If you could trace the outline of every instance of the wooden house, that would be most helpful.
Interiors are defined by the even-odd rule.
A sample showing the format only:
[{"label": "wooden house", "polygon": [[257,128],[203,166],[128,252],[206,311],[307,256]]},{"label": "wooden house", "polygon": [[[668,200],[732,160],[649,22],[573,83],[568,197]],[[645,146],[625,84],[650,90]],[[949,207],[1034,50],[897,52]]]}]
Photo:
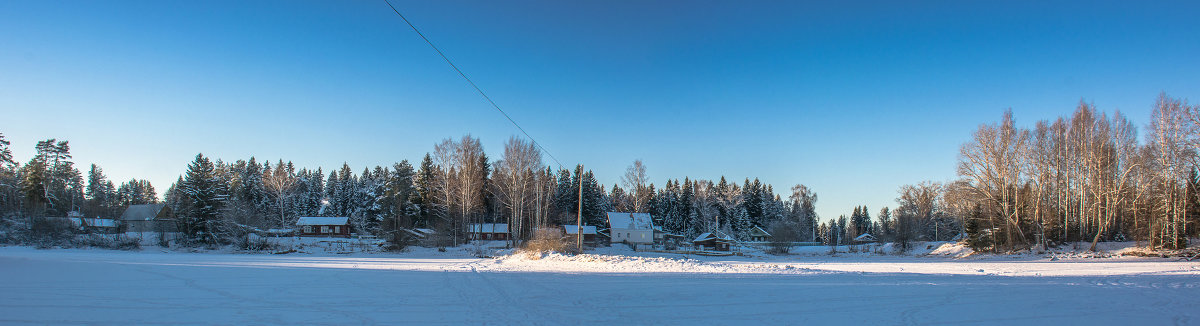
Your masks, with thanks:
[{"label": "wooden house", "polygon": [[594,246],[598,244],[598,230],[596,226],[592,226],[586,225],[582,226],[582,233],[578,225],[563,225],[562,227],[567,240],[573,243],[577,237],[578,234],[582,234],[583,240],[584,243]]},{"label": "wooden house", "polygon": [[469,232],[470,239],[481,240],[508,240],[509,235],[508,224],[500,223],[484,223],[482,224],[473,224],[469,225],[468,234]]},{"label": "wooden house", "polygon": [[874,243],[878,242],[877,238],[869,233],[863,233],[853,239],[853,244],[861,244]]},{"label": "wooden house", "polygon": [[141,205],[130,205],[123,213],[120,219],[124,232],[133,232],[137,233],[152,232],[177,232],[177,225],[174,212],[166,204],[143,204]]},{"label": "wooden house", "polygon": [[299,228],[299,235],[313,237],[350,237],[351,229],[348,217],[300,217],[296,224]]},{"label": "wooden house", "polygon": [[735,242],[732,238],[726,236],[713,233],[703,233],[693,241],[693,245],[699,250],[706,250],[729,251]]},{"label": "wooden house", "polygon": [[771,241],[772,236],[770,233],[758,226],[754,226],[754,227],[750,229],[748,233],[748,237],[750,242],[766,242]]}]

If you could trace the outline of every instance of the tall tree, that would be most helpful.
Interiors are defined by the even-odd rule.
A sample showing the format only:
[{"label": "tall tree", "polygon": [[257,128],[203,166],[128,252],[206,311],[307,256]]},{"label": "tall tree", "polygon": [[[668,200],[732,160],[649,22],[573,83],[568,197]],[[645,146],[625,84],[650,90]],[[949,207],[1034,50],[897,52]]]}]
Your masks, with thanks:
[{"label": "tall tree", "polygon": [[220,180],[214,165],[210,160],[199,153],[189,165],[182,184],[182,191],[188,198],[189,205],[183,215],[183,232],[189,239],[212,244],[218,242],[218,234],[221,230],[218,218],[227,196],[227,188],[225,183]]}]

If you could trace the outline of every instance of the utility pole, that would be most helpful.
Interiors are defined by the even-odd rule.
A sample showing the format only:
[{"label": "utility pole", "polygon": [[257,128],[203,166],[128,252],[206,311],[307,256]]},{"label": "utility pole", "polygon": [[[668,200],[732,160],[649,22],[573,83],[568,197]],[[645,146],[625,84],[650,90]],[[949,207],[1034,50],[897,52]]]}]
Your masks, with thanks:
[{"label": "utility pole", "polygon": [[580,253],[584,252],[583,251],[582,242],[582,204],[582,191],[583,171],[583,166],[584,165],[580,164],[579,169],[579,173],[577,177],[579,178],[579,187],[577,207],[577,247]]}]

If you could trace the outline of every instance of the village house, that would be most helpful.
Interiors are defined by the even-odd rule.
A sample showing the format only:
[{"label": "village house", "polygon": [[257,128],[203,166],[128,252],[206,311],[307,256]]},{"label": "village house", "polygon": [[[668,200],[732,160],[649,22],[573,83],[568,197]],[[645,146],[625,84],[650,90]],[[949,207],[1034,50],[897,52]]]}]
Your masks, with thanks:
[{"label": "village house", "polygon": [[485,223],[481,224],[470,224],[468,232],[470,239],[481,240],[507,240],[509,235],[508,224],[500,223]]},{"label": "village house", "polygon": [[853,239],[853,244],[862,244],[873,243],[878,242],[877,238],[872,235],[869,233],[864,233]]},{"label": "village house", "polygon": [[582,234],[584,243],[593,246],[598,245],[598,230],[596,226],[592,226],[584,225],[582,228],[582,232],[579,231],[579,226],[575,225],[563,225],[562,227],[567,240],[573,243],[575,242],[578,234]]},{"label": "village house", "polygon": [[693,244],[697,249],[702,251],[706,250],[729,251],[732,244],[736,242],[731,238],[727,236],[714,233],[703,233],[694,240],[693,239]]},{"label": "village house", "polygon": [[650,213],[609,212],[608,212],[607,216],[610,227],[610,237],[612,242],[623,242],[633,244],[653,244],[655,237],[654,227]]},{"label": "village house", "polygon": [[350,237],[351,230],[348,217],[299,217],[296,224],[300,228],[299,233],[300,236],[318,237]]},{"label": "village house", "polygon": [[141,205],[131,205],[125,210],[120,219],[125,232],[139,233],[152,232],[176,232],[177,226],[174,212],[166,204],[143,204]]},{"label": "village house", "polygon": [[754,227],[750,229],[748,233],[748,237],[750,242],[767,242],[771,240],[772,235],[768,232],[758,226],[754,226]]}]

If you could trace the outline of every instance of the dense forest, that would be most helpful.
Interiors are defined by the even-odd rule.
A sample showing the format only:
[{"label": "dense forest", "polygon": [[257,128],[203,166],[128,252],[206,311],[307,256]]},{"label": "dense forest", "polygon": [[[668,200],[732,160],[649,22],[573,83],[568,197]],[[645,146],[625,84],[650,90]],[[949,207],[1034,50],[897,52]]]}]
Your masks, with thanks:
[{"label": "dense forest", "polygon": [[804,185],[794,185],[784,198],[773,186],[748,177],[741,182],[725,180],[669,179],[659,187],[647,179],[646,166],[639,160],[630,165],[618,184],[604,186],[582,165],[554,168],[544,163],[538,146],[522,138],[510,138],[495,161],[486,154],[480,140],[469,135],[440,142],[415,165],[406,160],[387,166],[364,167],[360,172],[345,164],[334,171],[297,167],[285,160],[260,161],[254,157],[229,161],[198,155],[160,197],[149,181],[133,179],[116,185],[93,163],[85,177],[71,160],[69,142],[52,139],[36,143],[36,155],[23,165],[16,161],[0,133],[0,210],[6,242],[18,242],[31,217],[79,215],[115,219],[129,205],[163,202],[179,215],[180,229],[190,242],[210,244],[230,243],[251,231],[292,227],[300,216],[347,216],[358,232],[395,240],[408,228],[433,228],[448,236],[453,243],[465,242],[468,223],[508,223],[516,241],[527,240],[541,227],[574,223],[578,211],[586,225],[605,225],[605,211],[648,212],[665,232],[688,237],[717,230],[743,240],[755,226],[773,233],[777,241],[848,244],[864,233],[905,248],[913,241],[965,240],[978,250],[1008,251],[1078,242],[1137,240],[1157,248],[1182,248],[1200,229],[1200,176],[1197,172],[1197,150],[1200,146],[1200,108],[1160,94],[1141,142],[1135,125],[1117,111],[1110,115],[1082,102],[1071,116],[1036,122],[1031,129],[1019,127],[1009,111],[997,123],[983,124],[960,150],[956,180],[900,186],[894,208],[882,207],[873,217],[867,206],[854,207],[852,213],[823,221],[816,215],[817,192]]}]

